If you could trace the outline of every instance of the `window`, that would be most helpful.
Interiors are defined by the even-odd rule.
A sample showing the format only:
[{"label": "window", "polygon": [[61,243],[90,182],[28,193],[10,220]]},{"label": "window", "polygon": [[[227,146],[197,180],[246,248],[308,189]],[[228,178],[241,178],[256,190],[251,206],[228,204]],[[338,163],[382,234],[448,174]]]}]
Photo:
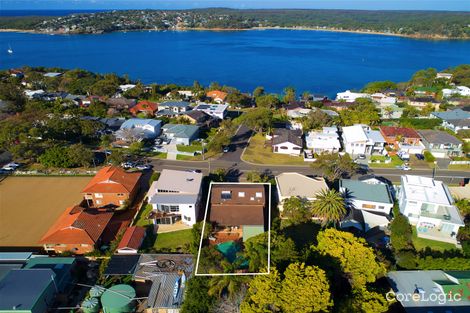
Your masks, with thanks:
[{"label": "window", "polygon": [[118,192],[117,196],[121,197],[125,195],[123,193],[119,193]]},{"label": "window", "polygon": [[100,200],[96,200],[97,205],[98,204],[102,204],[102,201]]},{"label": "window", "polygon": [[186,216],[183,216],[183,219],[187,221],[191,221],[191,218]]},{"label": "window", "polygon": [[238,192],[238,197],[245,197],[245,192]]},{"label": "window", "polygon": [[221,195],[221,199],[223,199],[227,200],[232,198],[231,195],[231,191],[222,191]]},{"label": "window", "polygon": [[161,205],[161,210],[167,213],[172,213],[179,212],[179,206],[177,205]]},{"label": "window", "polygon": [[95,198],[103,198],[103,194],[99,193],[95,193]]},{"label": "window", "polygon": [[125,201],[123,200],[119,200],[119,204],[122,205],[123,205]]},{"label": "window", "polygon": [[377,207],[374,205],[368,204],[364,204],[363,203],[362,208],[367,209],[374,209]]},{"label": "window", "polygon": [[380,206],[379,205],[378,209],[382,210],[386,208],[384,206]]},{"label": "window", "polygon": [[256,198],[261,198],[262,196],[262,192],[256,192]]},{"label": "window", "polygon": [[301,150],[301,148],[299,147],[293,147],[293,150]]},{"label": "window", "polygon": [[289,147],[283,146],[281,146],[280,149],[287,150],[288,148]]}]

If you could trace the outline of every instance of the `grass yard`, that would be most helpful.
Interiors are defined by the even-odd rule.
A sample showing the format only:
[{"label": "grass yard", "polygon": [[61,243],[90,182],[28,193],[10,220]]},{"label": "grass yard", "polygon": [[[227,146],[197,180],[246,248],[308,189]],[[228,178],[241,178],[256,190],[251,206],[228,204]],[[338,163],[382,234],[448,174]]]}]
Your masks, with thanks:
[{"label": "grass yard", "polygon": [[391,162],[389,163],[384,163],[382,162],[386,160],[387,157],[383,156],[371,156],[371,161],[378,161],[376,160],[383,161],[379,163],[369,163],[370,168],[371,167],[390,168],[395,168],[395,167],[403,165],[404,162],[397,156],[392,156],[391,158]]},{"label": "grass yard", "polygon": [[448,169],[451,170],[466,170],[470,169],[470,165],[466,164],[452,164],[448,166]]},{"label": "grass yard", "polygon": [[242,156],[242,160],[249,162],[259,164],[289,165],[306,165],[306,163],[301,156],[293,156],[281,154],[273,153],[271,147],[268,145],[264,146],[265,144],[265,137],[261,134],[257,134],[252,137],[248,146]]},{"label": "grass yard", "polygon": [[201,152],[202,150],[202,144],[199,142],[193,142],[192,144],[188,146],[184,145],[177,145],[177,150],[183,152],[188,152],[192,153],[195,152]]},{"label": "grass yard", "polygon": [[417,251],[424,249],[429,246],[432,250],[444,251],[445,250],[452,250],[457,249],[455,245],[453,244],[438,241],[421,238],[418,238],[417,235],[416,227],[414,225],[412,228],[413,232],[413,236],[412,240],[415,247]]},{"label": "grass yard", "polygon": [[82,198],[81,191],[91,179],[90,177],[9,177],[0,182],[0,246],[7,247],[27,247],[40,246],[38,242],[65,209],[70,206],[78,204]]},{"label": "grass yard", "polygon": [[201,161],[202,159],[202,155],[190,156],[186,155],[182,155],[178,154],[176,157],[177,160],[192,161]]},{"label": "grass yard", "polygon": [[150,225],[152,224],[151,220],[147,219],[148,216],[152,209],[153,208],[151,204],[146,204],[145,206],[141,208],[137,217],[136,221],[134,225],[139,226],[146,227],[144,226]]},{"label": "grass yard", "polygon": [[154,246],[155,250],[158,252],[189,252],[189,245],[192,240],[192,229],[183,230],[165,233],[158,233]]}]

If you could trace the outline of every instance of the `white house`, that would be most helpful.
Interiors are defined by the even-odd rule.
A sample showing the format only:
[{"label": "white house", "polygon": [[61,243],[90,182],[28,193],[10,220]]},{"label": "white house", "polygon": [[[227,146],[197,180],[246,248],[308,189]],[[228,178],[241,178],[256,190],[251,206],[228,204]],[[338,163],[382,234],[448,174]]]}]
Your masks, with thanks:
[{"label": "white house", "polygon": [[351,207],[358,210],[362,210],[389,215],[394,203],[392,195],[387,184],[369,183],[363,181],[346,179],[342,179],[339,183],[339,189],[345,196],[346,200]]},{"label": "white house", "polygon": [[293,155],[300,155],[302,151],[303,146],[302,135],[302,130],[279,129],[275,129],[273,133],[272,140],[272,148],[274,153],[286,154]]},{"label": "white house", "polygon": [[118,139],[128,141],[140,141],[144,139],[154,139],[160,134],[161,130],[161,124],[162,124],[160,120],[148,119],[133,118],[127,120],[123,123],[118,131],[116,131],[115,136]]},{"label": "white house", "polygon": [[453,75],[451,73],[439,72],[438,74],[437,72],[436,79],[445,79],[449,80],[452,79]]},{"label": "white house", "polygon": [[167,136],[167,138],[171,139],[172,143],[186,145],[190,145],[194,140],[198,138],[199,134],[199,126],[195,125],[171,124],[165,124],[162,128],[163,134]]},{"label": "white house", "polygon": [[370,94],[371,99],[375,102],[379,104],[381,106],[386,106],[395,105],[397,102],[397,98],[392,96],[388,96],[382,93],[375,93],[371,95]]},{"label": "white house", "polygon": [[386,141],[385,140],[379,131],[371,130],[369,126],[357,124],[352,126],[344,127],[342,129],[342,136],[344,148],[344,151],[352,155],[364,154],[368,155],[377,154],[381,155],[386,154],[385,145]]},{"label": "white house", "polygon": [[220,119],[224,119],[227,113],[228,105],[221,104],[217,105],[204,103],[199,103],[194,109],[194,110],[201,111],[213,117]]},{"label": "white house", "polygon": [[463,220],[454,204],[454,201],[448,188],[442,181],[437,181],[432,178],[412,175],[401,176],[401,185],[398,192],[398,196],[400,212],[409,219],[410,223],[416,227],[418,237],[457,244],[456,236],[460,227],[464,226]]},{"label": "white house", "polygon": [[455,95],[459,95],[467,97],[470,96],[470,88],[465,86],[457,86],[453,89],[442,89],[442,92],[443,98],[448,98]]},{"label": "white house", "polygon": [[130,90],[136,87],[136,85],[134,84],[122,84],[124,85],[120,85],[119,88],[122,92],[125,92]]},{"label": "white house", "polygon": [[329,188],[325,181],[323,177],[316,177],[312,178],[298,173],[292,172],[285,172],[287,173],[282,173],[275,177],[278,196],[279,204],[279,210],[283,211],[283,201],[292,197],[298,197],[310,201],[316,200],[317,194],[323,190],[328,190]]},{"label": "white house", "polygon": [[354,102],[356,99],[361,98],[368,98],[372,97],[368,94],[366,93],[360,93],[352,92],[349,90],[347,90],[344,92],[337,93],[336,100],[336,101],[340,101],[342,100],[348,102]]},{"label": "white house", "polygon": [[340,151],[341,145],[339,139],[338,129],[335,125],[331,127],[323,127],[322,131],[310,131],[305,138],[307,148],[312,149],[313,153],[324,153],[322,152],[335,153]]},{"label": "white house", "polygon": [[202,173],[197,173],[186,171],[182,171],[163,169],[158,180],[152,183],[148,193],[148,202],[152,205],[154,213],[156,211],[156,220],[157,224],[172,224],[180,220],[185,224],[191,226],[197,222],[198,215],[201,203],[201,191]]}]

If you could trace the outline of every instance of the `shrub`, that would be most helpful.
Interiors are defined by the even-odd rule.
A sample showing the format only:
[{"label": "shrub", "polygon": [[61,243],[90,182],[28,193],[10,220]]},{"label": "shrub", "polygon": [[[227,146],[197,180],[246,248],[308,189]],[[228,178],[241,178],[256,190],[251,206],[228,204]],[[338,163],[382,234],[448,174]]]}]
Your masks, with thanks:
[{"label": "shrub", "polygon": [[396,253],[396,261],[398,266],[405,269],[415,269],[417,265],[417,259],[416,254],[414,250],[402,250]]},{"label": "shrub", "polygon": [[424,151],[424,157],[426,162],[433,162],[435,161],[435,157],[428,151]]},{"label": "shrub", "polygon": [[406,249],[410,249],[413,247],[412,242],[412,228],[407,219],[404,215],[400,214],[396,214],[393,220],[390,225],[391,233],[391,244],[395,251],[405,250]]}]

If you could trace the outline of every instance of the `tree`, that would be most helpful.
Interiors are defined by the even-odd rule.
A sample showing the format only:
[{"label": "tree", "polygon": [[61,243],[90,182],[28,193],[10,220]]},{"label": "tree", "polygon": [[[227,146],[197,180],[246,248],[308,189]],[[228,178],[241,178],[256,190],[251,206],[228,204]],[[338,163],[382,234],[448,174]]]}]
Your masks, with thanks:
[{"label": "tree", "polygon": [[322,219],[322,224],[325,225],[332,223],[336,224],[346,215],[346,210],[345,201],[340,193],[335,190],[331,189],[324,189],[319,192],[316,196],[316,200],[312,202],[311,209],[313,215]]},{"label": "tree", "polygon": [[340,313],[347,313],[351,312],[364,313],[383,313],[388,312],[389,303],[382,294],[378,293],[374,291],[369,291],[364,288],[357,290],[353,290],[352,298],[345,301],[347,305],[343,305],[340,309]]},{"label": "tree", "polygon": [[68,149],[68,156],[70,160],[70,161],[73,165],[78,166],[88,167],[92,164],[94,156],[94,155],[93,151],[89,149],[82,144],[73,144],[75,145],[71,145]]},{"label": "tree", "polygon": [[91,86],[90,91],[93,95],[104,96],[111,96],[115,94],[120,84],[116,81],[111,79],[103,79],[98,81]]},{"label": "tree", "polygon": [[316,169],[322,169],[326,178],[332,182],[336,180],[341,178],[345,178],[349,177],[356,172],[357,168],[357,164],[352,161],[351,157],[347,154],[343,155],[343,156],[337,153],[323,153],[318,155],[316,161],[312,163],[312,167]]},{"label": "tree", "polygon": [[246,297],[245,298],[240,307],[241,313],[257,313],[280,312],[281,306],[279,295],[281,290],[281,280],[279,272],[275,268],[271,268],[269,275],[258,275],[250,282]]},{"label": "tree", "polygon": [[97,101],[92,101],[92,102],[89,106],[87,111],[91,116],[103,118],[106,117],[107,109],[106,103],[105,105],[104,103]]},{"label": "tree", "polygon": [[223,168],[218,168],[209,176],[211,176],[211,180],[215,182],[224,182],[225,180],[226,174],[227,176],[227,171]]},{"label": "tree", "polygon": [[271,110],[267,108],[256,108],[244,113],[241,117],[242,122],[248,127],[256,131],[261,132],[271,126],[272,122],[273,115]]},{"label": "tree", "polygon": [[322,255],[333,257],[338,260],[341,268],[347,278],[354,289],[362,288],[368,283],[376,282],[377,277],[384,274],[385,269],[382,264],[377,262],[373,249],[367,246],[365,239],[355,237],[353,234],[330,228],[320,232],[317,237],[318,245],[311,247]]},{"label": "tree", "polygon": [[269,176],[265,174],[260,173],[256,171],[251,171],[247,173],[247,181],[251,182],[260,183],[268,182],[269,180]]},{"label": "tree", "polygon": [[133,154],[138,154],[142,149],[144,147],[144,143],[141,141],[133,141],[129,146],[129,151]]},{"label": "tree", "polygon": [[284,91],[283,102],[286,103],[291,103],[296,101],[296,92],[295,88],[291,87],[287,87],[283,89],[285,90]]},{"label": "tree", "polygon": [[[218,275],[212,277],[209,282],[209,286],[208,295],[213,296],[217,296],[220,298],[225,294],[229,299],[233,299],[242,286],[248,282],[248,277],[244,276],[222,275]],[[220,264],[222,268],[224,273],[233,273],[237,268],[237,262],[232,263],[225,259],[223,259]]]},{"label": "tree", "polygon": [[391,244],[394,250],[397,251],[408,249],[413,249],[412,238],[412,227],[409,222],[407,218],[399,212],[398,208],[394,208],[394,220],[390,223],[391,237]]},{"label": "tree", "polygon": [[410,82],[411,85],[416,86],[431,87],[436,77],[437,72],[436,69],[432,68],[428,68],[428,69],[419,71],[414,74]]},{"label": "tree", "polygon": [[69,168],[73,165],[73,161],[70,158],[68,152],[68,148],[59,146],[55,146],[46,150],[39,158],[39,162],[43,165],[47,167]]},{"label": "tree", "polygon": [[281,285],[281,290],[279,294],[283,311],[287,313],[302,313],[327,311],[333,306],[329,284],[324,271],[318,267],[314,266],[307,266],[303,263],[294,263],[289,265],[284,274],[284,279]]},{"label": "tree", "polygon": [[215,303],[216,297],[208,295],[209,286],[208,288],[209,278],[205,277],[195,276],[188,280],[187,286],[186,288],[184,301],[181,308],[181,313],[205,313],[209,312]]},{"label": "tree", "polygon": [[123,154],[122,150],[113,150],[109,156],[109,161],[114,165],[120,165],[125,159],[124,152]]},{"label": "tree", "polygon": [[272,94],[268,94],[264,95],[261,95],[255,98],[256,104],[257,107],[262,108],[269,108],[267,109],[276,108],[280,103],[278,97]]},{"label": "tree", "polygon": [[303,223],[307,222],[311,220],[312,214],[310,210],[310,204],[306,200],[299,197],[293,197],[283,200],[283,207],[282,216],[286,218],[289,223],[294,225]]},{"label": "tree", "polygon": [[381,92],[392,89],[392,90],[397,89],[397,84],[393,82],[388,80],[389,81],[377,81],[368,83],[362,90],[362,92],[367,93],[374,93]]},{"label": "tree", "polygon": [[379,111],[371,100],[366,98],[358,98],[352,106],[348,110],[344,110],[340,111],[340,117],[342,121],[345,126],[349,126],[354,124],[358,124],[375,125],[380,122],[380,118]]},{"label": "tree", "polygon": [[264,87],[260,86],[259,86],[255,88],[253,92],[253,98],[255,98],[255,99],[263,95],[264,95],[265,91]]},{"label": "tree", "polygon": [[304,132],[305,131],[316,129],[326,126],[331,126],[333,121],[333,120],[329,115],[318,109],[314,109],[305,117],[302,120],[302,124]]}]

